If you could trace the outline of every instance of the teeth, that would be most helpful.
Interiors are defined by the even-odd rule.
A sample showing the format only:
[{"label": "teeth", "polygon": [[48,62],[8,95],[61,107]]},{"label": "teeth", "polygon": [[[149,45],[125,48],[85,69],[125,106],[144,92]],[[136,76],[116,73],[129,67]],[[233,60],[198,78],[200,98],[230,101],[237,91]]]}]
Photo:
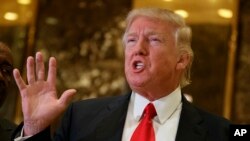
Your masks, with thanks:
[{"label": "teeth", "polygon": [[143,67],[144,66],[143,63],[136,63],[136,69],[139,69]]}]

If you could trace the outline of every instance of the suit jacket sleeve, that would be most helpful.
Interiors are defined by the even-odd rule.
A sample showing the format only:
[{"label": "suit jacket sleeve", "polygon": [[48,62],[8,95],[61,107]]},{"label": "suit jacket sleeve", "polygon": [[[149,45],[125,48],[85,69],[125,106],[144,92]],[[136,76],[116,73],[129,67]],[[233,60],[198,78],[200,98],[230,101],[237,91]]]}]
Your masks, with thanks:
[{"label": "suit jacket sleeve", "polygon": [[[46,141],[44,140],[49,141],[51,141],[50,134],[50,129],[49,127],[44,130],[29,138],[24,141]],[[23,126],[23,121],[15,130],[12,135],[11,137],[11,141],[15,141],[13,140],[15,139],[21,135],[21,133]]]}]

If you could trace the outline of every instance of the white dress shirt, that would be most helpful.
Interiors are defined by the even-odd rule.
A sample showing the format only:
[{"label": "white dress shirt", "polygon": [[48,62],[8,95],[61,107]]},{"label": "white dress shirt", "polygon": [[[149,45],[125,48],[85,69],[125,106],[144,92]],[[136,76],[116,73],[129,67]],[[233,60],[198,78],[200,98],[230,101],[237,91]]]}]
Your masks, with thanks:
[{"label": "white dress shirt", "polygon": [[[153,125],[155,133],[156,141],[175,141],[180,115],[182,107],[181,96],[181,91],[179,86],[177,89],[170,94],[164,97],[159,99],[152,102],[155,107],[157,114],[157,115],[153,120]],[[123,132],[122,141],[130,141],[130,139],[134,131],[138,125],[140,121],[141,116],[145,107],[150,101],[138,94],[134,92],[132,92],[132,93],[128,108],[127,115]]]}]

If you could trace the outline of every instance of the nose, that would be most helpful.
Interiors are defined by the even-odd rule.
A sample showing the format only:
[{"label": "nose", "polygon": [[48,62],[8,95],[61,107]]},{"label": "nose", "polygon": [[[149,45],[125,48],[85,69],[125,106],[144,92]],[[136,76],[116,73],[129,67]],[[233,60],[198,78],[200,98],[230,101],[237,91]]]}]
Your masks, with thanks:
[{"label": "nose", "polygon": [[147,55],[148,53],[146,41],[144,39],[140,39],[137,43],[135,47],[135,55]]}]

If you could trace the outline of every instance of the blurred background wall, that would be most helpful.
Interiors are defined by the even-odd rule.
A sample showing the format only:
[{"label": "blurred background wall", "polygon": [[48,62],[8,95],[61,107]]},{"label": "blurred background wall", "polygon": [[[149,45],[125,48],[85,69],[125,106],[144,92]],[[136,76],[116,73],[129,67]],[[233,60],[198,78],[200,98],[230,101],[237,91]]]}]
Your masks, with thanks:
[{"label": "blurred background wall", "polygon": [[[196,105],[212,113],[226,117],[236,123],[250,123],[250,89],[249,85],[250,81],[250,38],[248,35],[250,32],[250,1],[246,0],[205,0],[201,1],[193,0],[110,0],[7,0],[1,0],[0,11],[0,40],[8,44],[11,48],[14,55],[15,67],[19,68],[25,77],[25,60],[27,56],[32,55],[37,51],[41,51],[45,55],[46,63],[50,56],[55,56],[58,61],[58,77],[57,85],[59,94],[64,90],[70,88],[76,88],[78,92],[74,100],[123,94],[129,91],[123,73],[123,48],[121,43],[121,39],[124,28],[124,20],[128,11],[134,8],[145,7],[158,7],[167,8],[172,10],[184,17],[193,32],[193,38],[192,45],[195,55],[192,71],[192,84],[183,89],[183,93],[192,97],[192,102]],[[0,115],[19,123],[22,119],[19,94],[10,96],[5,106],[0,108]]]}]

